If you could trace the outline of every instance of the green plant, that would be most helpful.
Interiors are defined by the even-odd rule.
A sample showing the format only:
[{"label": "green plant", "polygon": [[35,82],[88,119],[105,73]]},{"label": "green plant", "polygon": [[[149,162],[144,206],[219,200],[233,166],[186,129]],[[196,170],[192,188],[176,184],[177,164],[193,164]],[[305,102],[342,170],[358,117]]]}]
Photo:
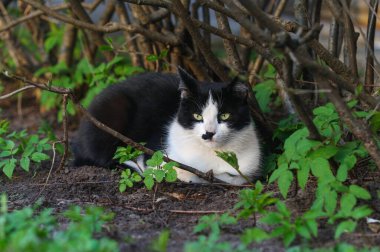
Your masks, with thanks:
[{"label": "green plant", "polygon": [[[136,172],[132,172],[128,169],[122,172],[121,179],[119,182],[119,190],[122,192],[126,190],[126,187],[132,187],[135,182],[139,182],[142,180],[147,188],[151,190],[156,182],[160,183],[164,181],[169,182],[174,182],[177,178],[177,174],[174,168],[178,164],[174,162],[165,163],[163,159],[164,155],[161,151],[156,151],[151,158],[146,161],[147,168],[142,171],[142,167],[141,169],[142,175],[144,179]],[[129,146],[126,147],[118,147],[116,152],[113,158],[118,159],[121,164],[126,162],[130,160],[134,161],[138,157],[144,153]]]},{"label": "green plant", "polygon": [[28,207],[8,213],[6,197],[3,193],[1,197],[0,220],[0,251],[9,252],[31,252],[38,251],[42,252],[55,251],[59,252],[76,251],[96,251],[100,252],[113,251],[118,251],[118,247],[116,242],[107,238],[96,239],[94,236],[101,231],[103,225],[114,217],[112,213],[104,213],[103,209],[96,207],[90,207],[83,210],[77,206],[71,208],[62,214],[60,218],[64,218],[68,222],[64,229],[57,223],[57,217],[52,215],[52,209],[46,208],[41,210],[37,205],[33,207]]},{"label": "green plant", "polygon": [[186,242],[184,251],[188,252],[205,251],[203,252],[226,251],[233,251],[233,246],[228,242],[224,242],[220,241],[220,230],[222,226],[234,224],[237,222],[236,218],[226,213],[218,216],[217,214],[202,216],[200,219],[198,224],[194,227],[193,233],[197,234],[201,232],[208,232],[208,235],[199,235],[197,240],[192,242]]},{"label": "green plant", "polygon": [[266,207],[273,204],[277,202],[277,199],[272,197],[272,193],[263,193],[263,186],[260,181],[257,181],[255,185],[255,189],[244,189],[239,192],[239,202],[235,205],[235,209],[241,210],[240,211],[237,216],[238,218],[242,218],[246,219],[253,215],[254,221],[254,226],[256,226],[256,219],[257,214],[261,214],[266,211]]},{"label": "green plant", "polygon": [[170,231],[168,230],[163,230],[156,239],[154,239],[150,246],[153,252],[166,252],[167,250],[169,240],[170,236]]},{"label": "green plant", "polygon": [[[313,121],[320,133],[326,140],[318,141],[309,139],[309,133],[306,127],[299,128],[285,140],[283,154],[280,155],[277,160],[278,169],[274,171],[270,177],[269,182],[277,181],[281,194],[286,198],[295,173],[298,185],[303,189],[306,187],[310,174],[314,175],[318,181],[318,187],[316,193],[316,199],[313,204],[312,209],[318,212],[323,212],[328,218],[329,223],[333,223],[339,219],[340,223],[336,228],[335,237],[338,238],[344,231],[353,231],[356,226],[356,220],[367,216],[372,212],[367,206],[356,206],[358,199],[370,200],[370,194],[363,188],[357,185],[346,185],[349,170],[353,168],[357,162],[358,157],[364,158],[368,155],[362,144],[358,141],[348,141],[343,139],[343,134],[346,130],[346,126],[340,123],[339,116],[332,104],[328,103],[313,110],[314,117]],[[367,117],[370,113],[363,111],[358,111],[354,113],[358,117]],[[336,175],[333,174],[331,164],[337,165],[337,170]],[[356,101],[352,101],[347,104],[352,108],[356,105]]]},{"label": "green plant", "polygon": [[148,168],[144,170],[143,174],[144,178],[144,183],[145,185],[149,190],[152,189],[155,181],[159,183],[160,183],[165,180],[167,182],[173,182],[177,180],[177,175],[176,171],[174,167],[179,165],[175,162],[172,162],[172,161],[164,164],[163,155],[164,154],[160,151],[156,151],[149,160],[146,161]]},{"label": "green plant", "polygon": [[[144,71],[138,67],[130,66],[128,60],[119,56],[115,56],[112,60],[106,63],[102,63],[98,66],[94,66],[85,58],[80,59],[76,65],[72,67],[68,67],[63,61],[55,65],[41,68],[33,74],[38,77],[49,74],[50,78],[53,77],[49,84],[54,86],[74,89],[78,89],[84,86],[87,90],[81,102],[87,108],[95,96],[108,86],[119,82],[125,79],[126,77],[138,72]],[[41,91],[41,106],[48,110],[55,108],[59,108],[58,119],[62,121],[62,96],[48,91]],[[75,115],[75,108],[72,102],[69,100],[67,107],[67,111],[69,115]],[[51,41],[55,41],[53,37]]]},{"label": "green plant", "polygon": [[16,167],[18,164],[24,171],[29,171],[31,163],[40,163],[51,158],[45,153],[52,148],[48,138],[41,139],[38,134],[34,134],[28,135],[26,131],[24,130],[18,132],[16,131],[9,133],[9,122],[3,119],[0,123],[0,168],[8,178],[11,178]]}]

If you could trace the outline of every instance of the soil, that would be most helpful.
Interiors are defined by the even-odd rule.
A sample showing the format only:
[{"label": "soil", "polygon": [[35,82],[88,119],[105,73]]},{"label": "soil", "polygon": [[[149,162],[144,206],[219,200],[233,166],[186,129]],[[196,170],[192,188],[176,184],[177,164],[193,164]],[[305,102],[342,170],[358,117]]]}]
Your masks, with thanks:
[{"label": "soil", "polygon": [[[44,207],[53,208],[55,213],[63,212],[71,205],[87,206],[92,205],[100,206],[115,213],[115,219],[106,225],[102,235],[112,238],[119,242],[121,251],[147,251],[153,238],[157,237],[162,230],[169,229],[171,234],[168,251],[182,251],[185,241],[190,241],[196,238],[192,231],[199,218],[206,213],[234,212],[233,208],[238,200],[239,187],[215,185],[198,185],[181,183],[161,184],[149,191],[140,184],[121,194],[118,190],[118,182],[121,171],[95,167],[73,167],[67,166],[60,171],[56,171],[60,157],[58,157],[46,184],[46,180],[51,168],[51,162],[45,162],[39,167],[35,167],[28,173],[17,169],[12,180],[7,179],[4,175],[0,173],[0,192],[6,192],[9,198],[9,209],[18,209],[32,204],[41,197]],[[343,235],[339,241],[335,241],[332,226],[320,222],[318,238],[310,242],[312,247],[332,246],[340,241],[345,241],[358,246],[372,246],[380,244],[380,234],[372,232],[364,221],[359,223],[356,233]],[[54,113],[41,113],[36,106],[25,107],[22,120],[18,117],[13,105],[3,106],[2,116],[10,120],[14,129],[27,128],[32,131],[37,129],[42,118],[54,125]],[[305,193],[299,190],[296,196],[292,196],[285,202],[295,214],[299,214],[310,206],[313,199],[315,183],[310,183]],[[236,225],[222,230],[222,241],[230,241],[235,244],[239,242],[239,235],[244,228],[252,226],[253,219],[241,221]],[[254,246],[261,251],[284,251],[281,240],[270,240]],[[380,208],[379,200],[374,200],[372,206],[375,210],[373,217],[378,219]],[[374,192],[379,191],[379,185],[372,181],[367,181],[367,188]],[[265,188],[280,197],[277,188],[271,185]],[[301,244],[303,242],[298,238],[293,245]],[[375,173],[368,177],[378,178],[379,173]],[[60,129],[56,128],[59,137],[61,133]],[[295,194],[293,186],[291,194]]]}]

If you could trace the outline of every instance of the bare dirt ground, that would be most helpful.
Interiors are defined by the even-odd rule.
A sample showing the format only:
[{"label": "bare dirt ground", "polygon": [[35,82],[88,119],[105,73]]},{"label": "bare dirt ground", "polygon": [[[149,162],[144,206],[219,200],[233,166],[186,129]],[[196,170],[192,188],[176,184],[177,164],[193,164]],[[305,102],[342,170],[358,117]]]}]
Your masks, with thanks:
[{"label": "bare dirt ground", "polygon": [[[140,184],[122,194],[118,190],[118,183],[120,171],[96,167],[71,167],[67,166],[61,171],[56,171],[60,157],[58,158],[46,185],[45,182],[50,170],[51,162],[45,162],[39,167],[33,167],[29,173],[17,169],[12,180],[7,179],[4,175],[0,173],[0,192],[5,192],[8,196],[10,209],[18,209],[32,204],[40,197],[43,201],[43,207],[53,208],[55,213],[64,211],[71,205],[87,206],[91,205],[102,206],[106,209],[115,213],[115,218],[112,222],[107,224],[102,235],[115,239],[119,242],[121,251],[147,251],[153,238],[157,237],[162,230],[169,229],[171,234],[168,251],[182,251],[185,242],[196,238],[192,231],[202,213],[209,212],[234,212],[233,207],[238,200],[238,193],[240,188],[230,186],[210,185],[195,185],[180,183],[160,184],[150,192]],[[334,230],[325,223],[320,223],[318,238],[312,241],[309,246],[313,247],[332,246],[340,241],[345,241],[358,246],[372,246],[380,244],[380,234],[370,230],[364,221],[359,224],[356,232],[352,234],[346,234],[338,241],[334,241]],[[18,116],[12,104],[3,105],[2,117],[11,121],[12,129],[28,128],[35,131],[43,118],[55,126],[53,114],[39,113],[37,106],[25,108],[22,121]],[[308,208],[313,200],[314,183],[310,183],[309,188],[304,192],[299,191],[296,196],[291,197],[287,200],[287,204],[294,213],[299,213]],[[239,235],[243,229],[252,225],[253,220],[245,220],[234,226],[223,230],[222,240],[239,243]],[[280,240],[270,240],[255,246],[261,251],[285,251]],[[380,186],[373,181],[380,176],[375,172],[372,179],[365,183],[371,192],[376,192]],[[378,198],[372,201],[372,207],[375,211],[374,217],[379,217],[380,203]],[[268,186],[267,190],[273,191],[275,195],[279,196],[278,190],[273,186]],[[294,245],[303,243],[299,238]],[[61,130],[57,129],[58,138]]]}]

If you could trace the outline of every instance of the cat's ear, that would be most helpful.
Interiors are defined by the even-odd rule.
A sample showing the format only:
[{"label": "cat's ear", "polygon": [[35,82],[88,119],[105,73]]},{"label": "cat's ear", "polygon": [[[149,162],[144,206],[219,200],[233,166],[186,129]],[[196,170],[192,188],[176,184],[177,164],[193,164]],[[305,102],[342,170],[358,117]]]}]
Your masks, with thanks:
[{"label": "cat's ear", "polygon": [[196,79],[182,68],[183,67],[178,66],[177,69],[178,73],[180,78],[179,89],[181,92],[181,98],[187,98],[190,96],[195,95],[198,91],[198,84]]},{"label": "cat's ear", "polygon": [[240,82],[239,82],[238,78],[234,78],[226,87],[230,93],[237,97],[245,100],[248,98],[249,92],[249,88],[247,84]]}]

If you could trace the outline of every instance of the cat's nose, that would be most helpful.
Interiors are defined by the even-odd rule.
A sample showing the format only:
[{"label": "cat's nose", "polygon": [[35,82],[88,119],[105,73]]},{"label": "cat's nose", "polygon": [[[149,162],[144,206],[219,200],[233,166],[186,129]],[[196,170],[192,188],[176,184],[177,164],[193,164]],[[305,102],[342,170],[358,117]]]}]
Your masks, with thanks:
[{"label": "cat's nose", "polygon": [[209,139],[210,141],[212,138],[215,134],[215,132],[210,132],[206,131],[206,133],[202,135],[202,139],[207,140]]}]

